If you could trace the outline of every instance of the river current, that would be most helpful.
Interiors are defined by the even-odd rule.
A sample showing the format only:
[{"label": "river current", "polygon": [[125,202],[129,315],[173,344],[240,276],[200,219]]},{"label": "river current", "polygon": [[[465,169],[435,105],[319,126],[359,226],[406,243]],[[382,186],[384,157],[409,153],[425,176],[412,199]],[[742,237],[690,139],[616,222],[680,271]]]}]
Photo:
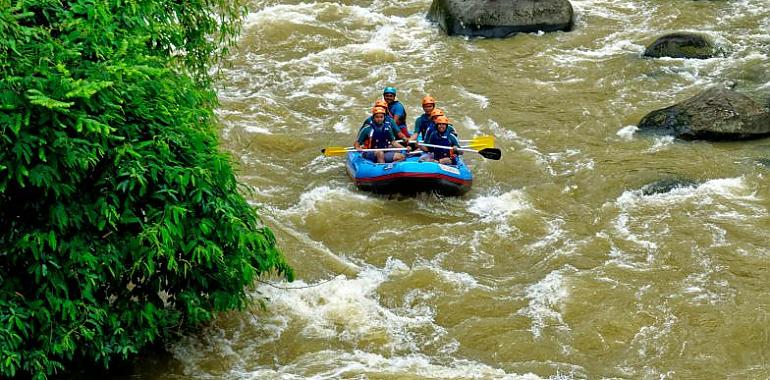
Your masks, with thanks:
[{"label": "river current", "polygon": [[[171,359],[142,366],[136,376],[145,379],[770,379],[770,187],[770,139],[728,143],[688,142],[636,134],[636,124],[648,112],[674,104],[715,85],[728,85],[766,104],[770,95],[770,0],[703,1],[681,0],[571,0],[577,15],[573,32],[521,34],[504,39],[449,38],[425,18],[431,0],[251,1],[242,36],[222,72],[220,90],[223,147],[239,162],[239,179],[255,189],[248,195],[275,233],[299,280],[289,284],[273,279],[258,285],[254,295],[268,297],[267,309],[222,315],[211,327],[170,347]],[[432,94],[463,138],[492,134],[503,155],[499,162],[466,155],[474,176],[473,190],[461,197],[372,195],[355,189],[345,172],[344,157],[322,157],[321,147],[348,146],[384,86],[396,86],[411,125],[421,113],[420,98]],[[662,35],[679,31],[703,33],[726,51],[723,57],[701,60],[641,58],[644,48]],[[650,184],[673,183],[655,191]]]}]

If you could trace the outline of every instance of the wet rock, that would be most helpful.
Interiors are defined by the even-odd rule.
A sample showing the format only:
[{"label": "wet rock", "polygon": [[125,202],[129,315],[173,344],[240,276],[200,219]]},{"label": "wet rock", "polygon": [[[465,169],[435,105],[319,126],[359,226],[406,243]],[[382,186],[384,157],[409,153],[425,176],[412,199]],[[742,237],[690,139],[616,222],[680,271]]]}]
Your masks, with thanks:
[{"label": "wet rock", "polygon": [[659,58],[663,57],[680,58],[703,59],[712,58],[723,53],[710,41],[704,36],[692,33],[672,33],[659,38],[647,47],[643,55],[647,57]]},{"label": "wet rock", "polygon": [[693,181],[675,178],[667,178],[642,186],[641,191],[643,195],[647,196],[655,194],[660,194],[667,193],[675,189],[682,188],[694,187],[698,185],[698,183]]},{"label": "wet rock", "polygon": [[712,87],[704,92],[684,101],[669,107],[653,111],[642,118],[638,125],[640,133],[650,132],[669,135],[688,140],[740,140],[764,137],[770,135],[770,113],[767,108],[747,96],[723,87]]},{"label": "wet rock", "polygon": [[572,29],[574,18],[574,12],[571,3],[567,0],[433,0],[428,16],[430,20],[437,22],[442,29],[449,35],[461,35],[475,37],[486,37],[499,38],[522,32],[528,33],[533,32],[568,31]]}]

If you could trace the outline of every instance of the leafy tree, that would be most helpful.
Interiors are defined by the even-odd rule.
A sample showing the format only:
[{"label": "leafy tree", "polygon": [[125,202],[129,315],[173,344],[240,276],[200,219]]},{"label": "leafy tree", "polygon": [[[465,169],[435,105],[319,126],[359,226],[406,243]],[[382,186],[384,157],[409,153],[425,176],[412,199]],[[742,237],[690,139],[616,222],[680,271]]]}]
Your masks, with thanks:
[{"label": "leafy tree", "polygon": [[217,104],[209,71],[238,35],[244,8],[237,1],[91,0],[0,0],[0,378],[27,374],[39,379],[64,371],[74,360],[106,367],[114,358],[125,358],[147,346],[211,319],[215,312],[243,308],[249,300],[246,289],[261,273],[274,272],[292,280],[293,273],[276,246],[274,237],[239,191],[229,156],[218,150],[213,110]]}]

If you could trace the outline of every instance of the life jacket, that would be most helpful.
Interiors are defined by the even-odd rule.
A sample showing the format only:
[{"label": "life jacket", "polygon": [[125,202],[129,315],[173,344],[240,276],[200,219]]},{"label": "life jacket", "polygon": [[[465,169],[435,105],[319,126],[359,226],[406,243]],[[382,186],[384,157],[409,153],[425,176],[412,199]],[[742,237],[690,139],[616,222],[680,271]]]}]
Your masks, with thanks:
[{"label": "life jacket", "polygon": [[[446,146],[453,146],[452,141],[450,138],[450,133],[448,129],[443,133],[439,133],[437,129],[433,129],[431,134],[428,136],[429,141],[427,141],[428,144]],[[435,160],[438,160],[442,158],[449,157],[454,161],[455,159],[455,154],[453,149],[429,148],[433,155]]]},{"label": "life jacket", "polygon": [[[399,130],[395,125],[395,120],[389,115],[385,115],[384,125],[385,124],[389,124],[392,129],[393,129],[394,135],[395,136],[397,131],[399,131]],[[374,124],[372,116],[369,116],[363,123],[359,129],[359,134],[362,129],[363,129],[368,126],[373,126]]]},{"label": "life jacket", "polygon": [[[435,131],[437,133],[438,133],[436,129],[435,124],[432,120],[431,120],[426,123],[424,138],[427,138],[431,133]],[[457,132],[454,128],[452,124],[448,124],[447,127],[447,131],[456,137],[458,137],[458,133]]]},{"label": "life jacket", "polygon": [[365,149],[376,149],[387,148],[391,146],[392,138],[391,128],[388,122],[383,122],[383,124],[378,125],[372,122],[370,131],[369,136],[364,145]]}]

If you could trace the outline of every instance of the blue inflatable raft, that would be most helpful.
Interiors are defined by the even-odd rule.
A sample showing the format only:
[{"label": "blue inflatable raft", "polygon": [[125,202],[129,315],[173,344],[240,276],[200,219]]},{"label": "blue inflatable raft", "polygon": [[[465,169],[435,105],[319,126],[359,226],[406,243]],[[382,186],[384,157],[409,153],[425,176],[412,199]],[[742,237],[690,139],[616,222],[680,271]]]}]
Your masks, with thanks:
[{"label": "blue inflatable raft", "polygon": [[400,162],[379,164],[363,158],[361,153],[354,151],[347,153],[347,171],[349,175],[359,189],[379,193],[394,193],[411,194],[421,192],[435,192],[445,195],[461,195],[469,191],[472,185],[473,178],[470,171],[464,162],[462,156],[457,156],[457,165],[446,165],[435,162],[419,162],[419,155],[414,155]]}]

